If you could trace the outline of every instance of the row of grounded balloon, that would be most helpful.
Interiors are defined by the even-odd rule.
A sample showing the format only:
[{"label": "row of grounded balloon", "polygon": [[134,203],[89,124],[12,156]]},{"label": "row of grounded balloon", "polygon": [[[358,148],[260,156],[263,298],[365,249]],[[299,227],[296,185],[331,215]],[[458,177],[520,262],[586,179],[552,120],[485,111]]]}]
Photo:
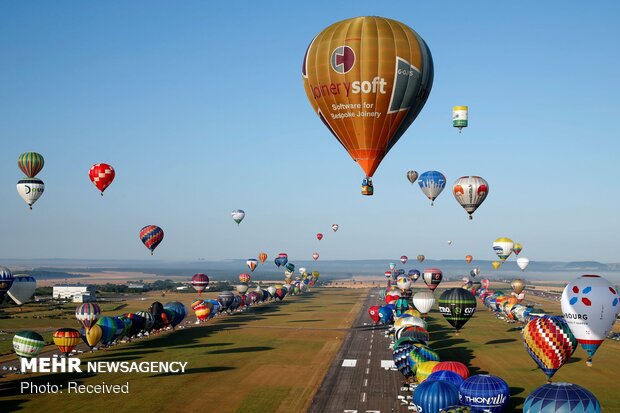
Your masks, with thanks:
[{"label": "row of grounded balloon", "polygon": [[[507,383],[499,377],[488,375],[478,375],[470,376],[469,369],[464,364],[457,361],[441,361],[437,352],[433,350],[430,344],[430,336],[426,322],[420,318],[421,313],[428,313],[435,301],[432,291],[421,291],[413,295],[412,302],[418,310],[410,308],[404,311],[399,308],[405,300],[401,298],[396,304],[370,307],[368,312],[374,322],[393,323],[391,330],[395,341],[392,345],[393,359],[396,367],[409,383],[417,382],[413,395],[413,404],[417,411],[428,412],[453,411],[446,409],[466,408],[475,411],[501,412],[506,409],[510,396],[510,390]],[[459,290],[466,294],[471,294],[463,289],[452,289],[445,292],[440,299],[440,312],[442,305],[454,310],[448,318],[449,322],[458,329],[465,323],[455,315],[462,312],[472,315],[473,311],[456,309],[462,299]]]}]

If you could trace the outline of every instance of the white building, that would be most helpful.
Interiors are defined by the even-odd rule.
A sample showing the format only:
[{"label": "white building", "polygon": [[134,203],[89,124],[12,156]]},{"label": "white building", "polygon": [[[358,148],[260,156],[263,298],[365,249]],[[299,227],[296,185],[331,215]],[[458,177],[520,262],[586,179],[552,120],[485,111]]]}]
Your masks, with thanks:
[{"label": "white building", "polygon": [[52,293],[54,299],[61,299],[71,300],[74,302],[84,302],[95,301],[96,298],[95,293],[95,286],[77,285],[58,285],[53,287],[53,295]]}]

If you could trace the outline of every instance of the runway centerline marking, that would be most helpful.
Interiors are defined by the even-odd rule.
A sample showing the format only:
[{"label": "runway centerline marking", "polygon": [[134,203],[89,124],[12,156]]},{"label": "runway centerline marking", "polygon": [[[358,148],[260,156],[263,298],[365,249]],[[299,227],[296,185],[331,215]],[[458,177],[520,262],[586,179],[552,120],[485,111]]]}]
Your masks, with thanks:
[{"label": "runway centerline marking", "polygon": [[368,381],[368,379],[364,379],[364,387],[367,387]]},{"label": "runway centerline marking", "polygon": [[364,402],[366,401],[366,394],[364,391],[361,395],[361,401]]},{"label": "runway centerline marking", "polygon": [[367,362],[367,364],[370,364],[370,359],[368,359]]},{"label": "runway centerline marking", "polygon": [[367,376],[369,373],[369,369],[367,366],[365,373]]}]

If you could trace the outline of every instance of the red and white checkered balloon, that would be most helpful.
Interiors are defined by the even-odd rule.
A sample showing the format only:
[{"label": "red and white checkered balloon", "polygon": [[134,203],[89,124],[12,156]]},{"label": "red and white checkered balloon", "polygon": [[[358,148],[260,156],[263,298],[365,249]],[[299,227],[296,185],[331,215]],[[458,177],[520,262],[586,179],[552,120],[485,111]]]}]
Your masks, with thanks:
[{"label": "red and white checkered balloon", "polygon": [[102,195],[106,188],[111,184],[115,177],[115,172],[112,166],[108,164],[104,163],[100,163],[92,166],[89,171],[89,175],[90,179],[96,187],[100,190]]}]

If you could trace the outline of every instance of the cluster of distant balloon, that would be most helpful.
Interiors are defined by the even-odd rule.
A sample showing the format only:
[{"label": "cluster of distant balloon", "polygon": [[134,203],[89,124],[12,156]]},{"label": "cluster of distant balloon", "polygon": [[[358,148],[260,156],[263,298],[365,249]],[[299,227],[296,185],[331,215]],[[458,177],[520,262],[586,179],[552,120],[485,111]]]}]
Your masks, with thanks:
[{"label": "cluster of distant balloon", "polygon": [[[495,270],[498,270],[501,266],[510,256],[514,252],[517,257],[523,249],[523,247],[520,243],[514,243],[512,239],[505,237],[500,237],[493,242],[492,246],[493,250],[498,257],[500,261],[495,261],[491,264]],[[523,272],[529,266],[530,260],[524,257],[520,257],[515,260],[518,266]]]},{"label": "cluster of distant balloon", "polygon": [[[75,314],[76,318],[83,327],[79,330],[72,328],[61,328],[54,332],[53,340],[60,351],[66,355],[72,352],[79,343],[83,342],[92,350],[97,346],[107,348],[125,339],[130,340],[151,335],[165,329],[173,329],[186,318],[187,312],[185,305],[177,301],[164,304],[155,301],[147,310],[115,316],[103,316],[100,306],[96,303],[85,303],[77,307]],[[197,323],[204,322],[219,314],[230,314],[237,310],[243,310],[257,304],[274,300],[281,300],[287,295],[303,294],[321,276],[317,271],[309,274],[302,269],[302,276],[294,282],[279,284],[263,289],[258,285],[252,292],[246,294],[251,278],[249,274],[242,274],[238,277],[241,283],[237,288],[238,295],[228,290],[220,293],[216,299],[199,298],[190,305],[196,316]],[[10,270],[0,266],[0,299],[7,290],[17,305],[21,305],[30,299],[36,286],[34,279],[26,281],[27,276],[12,277]],[[21,331],[14,335],[13,346],[16,353],[19,357],[29,358],[36,357],[47,343],[39,333],[32,331]],[[199,273],[192,277],[191,284],[199,295],[209,286],[209,277],[205,274]]]}]

